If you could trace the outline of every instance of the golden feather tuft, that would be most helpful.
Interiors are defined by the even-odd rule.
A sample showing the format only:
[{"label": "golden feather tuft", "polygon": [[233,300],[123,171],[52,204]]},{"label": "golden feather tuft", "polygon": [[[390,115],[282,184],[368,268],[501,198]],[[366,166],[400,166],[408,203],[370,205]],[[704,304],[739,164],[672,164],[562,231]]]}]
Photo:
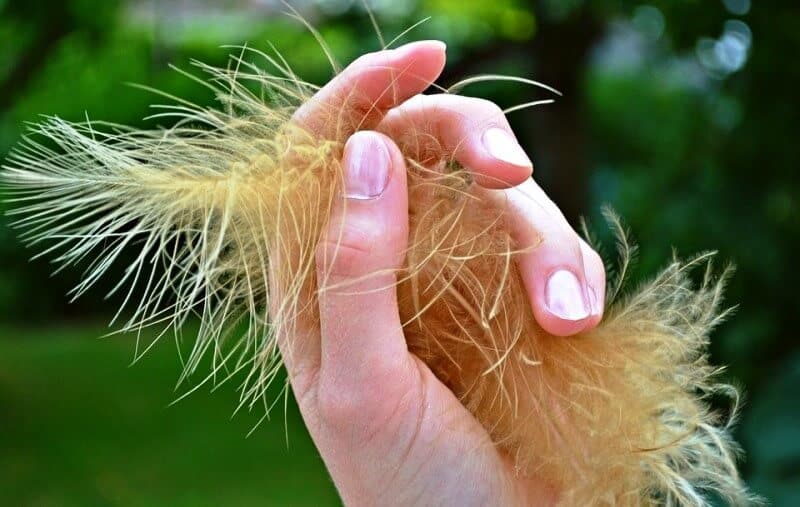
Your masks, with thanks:
[{"label": "golden feather tuft", "polygon": [[[710,253],[685,262],[675,260],[654,279],[624,297],[617,297],[632,252],[616,216],[608,215],[620,238],[620,274],[610,286],[606,316],[599,328],[572,338],[551,337],[537,325],[513,258],[518,254],[501,209],[486,198],[433,140],[411,130],[402,145],[418,147],[409,157],[410,242],[397,288],[408,345],[463,402],[515,462],[519,473],[538,476],[560,490],[563,505],[707,505],[715,495],[737,505],[753,501],[734,467],[738,450],[729,433],[736,409],[725,421],[711,411],[708,399],[719,392],[738,400],[736,388],[718,383],[705,354],[710,332],[726,313],[720,306],[725,277],[712,277]],[[138,253],[113,291],[128,291],[117,318],[128,313],[120,331],[137,332],[151,324],[178,331],[186,321],[199,316],[200,327],[185,365],[184,377],[195,372],[205,357],[214,365],[207,379],[246,370],[241,402],[248,407],[263,402],[281,364],[278,342],[304,316],[316,323],[315,249],[333,203],[340,197],[342,139],[321,140],[292,126],[292,113],[318,89],[300,80],[281,59],[251,49],[278,71],[273,75],[238,55],[231,70],[197,64],[212,77],[203,83],[214,90],[222,107],[208,110],[177,98],[161,115],[179,118],[174,128],[143,131],[93,122],[69,123],[53,117],[38,126],[9,156],[1,176],[24,240],[65,267],[88,261],[85,276],[73,293],[76,298],[92,286],[127,249]],[[688,272],[699,265],[708,268],[702,282],[695,287]]]}]

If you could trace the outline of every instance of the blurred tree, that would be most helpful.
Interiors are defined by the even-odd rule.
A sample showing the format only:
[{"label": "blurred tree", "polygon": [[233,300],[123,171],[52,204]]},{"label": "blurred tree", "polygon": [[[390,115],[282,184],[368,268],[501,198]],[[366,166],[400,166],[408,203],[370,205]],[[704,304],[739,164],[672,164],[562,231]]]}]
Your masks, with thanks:
[{"label": "blurred tree", "polygon": [[[557,104],[511,116],[512,124],[533,155],[537,178],[573,223],[584,214],[602,231],[597,209],[608,202],[627,220],[643,248],[638,276],[653,272],[677,247],[685,254],[714,248],[739,267],[728,298],[741,306],[738,314],[720,330],[712,346],[716,362],[732,364],[730,375],[745,384],[753,401],[743,424],[744,440],[753,459],[748,475],[777,505],[797,503],[800,478],[800,423],[780,405],[798,399],[792,389],[800,359],[800,346],[791,338],[800,324],[800,276],[791,263],[800,253],[800,179],[794,175],[799,161],[796,99],[800,70],[791,64],[800,49],[800,7],[792,0],[753,4],[748,0],[692,1],[676,0],[494,0],[486,3],[457,0],[368,0],[388,40],[428,15],[432,17],[401,39],[438,38],[448,41],[450,61],[443,84],[477,73],[517,74],[549,83],[566,94]],[[297,23],[276,14],[281,8],[276,2],[245,0],[220,2],[48,0],[0,0],[0,38],[8,44],[0,57],[0,153],[5,153],[20,136],[22,124],[45,112],[78,121],[87,109],[93,118],[140,125],[153,96],[121,87],[126,80],[151,85],[200,103],[213,103],[206,91],[166,67],[170,61],[184,67],[190,57],[224,66],[226,53],[218,45],[245,43],[266,50],[272,41],[302,76],[317,84],[328,80],[331,72],[317,44]],[[106,310],[95,296],[68,307],[62,296],[79,275],[74,272],[50,279],[45,261],[30,262],[7,226],[0,228],[0,317],[24,322],[71,317],[83,319]],[[293,3],[315,24],[343,62],[381,46],[360,0],[299,0]],[[532,89],[506,83],[484,83],[465,91],[509,106],[535,100]]]}]

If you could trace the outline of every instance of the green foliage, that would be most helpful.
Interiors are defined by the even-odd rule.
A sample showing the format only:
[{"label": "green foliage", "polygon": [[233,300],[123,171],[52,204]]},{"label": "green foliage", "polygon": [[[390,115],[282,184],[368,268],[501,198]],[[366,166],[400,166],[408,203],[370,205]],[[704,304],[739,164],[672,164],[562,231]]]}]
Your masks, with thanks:
[{"label": "green foliage", "polygon": [[[647,7],[631,0],[496,0],[478,3],[461,0],[370,0],[387,41],[421,19],[432,17],[398,42],[439,37],[448,43],[449,64],[442,84],[449,84],[466,75],[490,72],[522,75],[545,81],[567,93],[555,106],[512,114],[511,122],[533,156],[537,178],[574,221],[583,213],[600,227],[599,207],[607,202],[623,216],[641,245],[640,277],[666,263],[674,246],[682,255],[712,248],[739,267],[727,299],[740,307],[736,315],[716,334],[712,347],[716,362],[730,364],[729,376],[744,384],[750,396],[740,432],[749,457],[744,469],[756,489],[780,506],[800,503],[800,425],[797,393],[800,350],[792,332],[800,327],[800,272],[793,264],[800,253],[800,191],[796,97],[800,68],[793,64],[800,49],[800,15],[794,1],[753,2],[749,14],[734,15],[720,2],[653,0]],[[0,158],[20,139],[24,123],[45,114],[144,125],[150,103],[162,100],[124,84],[143,83],[206,105],[215,101],[206,90],[168,68],[168,62],[188,69],[191,57],[224,66],[227,51],[219,45],[245,43],[266,51],[274,43],[303,78],[323,84],[332,73],[317,43],[295,21],[272,10],[247,10],[255,2],[233,1],[191,9],[185,1],[0,1]],[[140,468],[162,446],[178,439],[172,451],[186,460],[194,448],[231,442],[241,426],[198,426],[181,438],[177,429],[124,426],[133,409],[114,404],[118,397],[136,399],[138,423],[146,419],[145,398],[168,391],[167,366],[145,383],[141,365],[128,372],[119,368],[119,350],[80,340],[96,331],[76,327],[69,339],[28,333],[7,336],[0,347],[0,401],[20,418],[54,407],[55,421],[14,419],[1,444],[15,458],[0,461],[1,491],[15,491],[10,504],[36,501],[23,490],[35,488],[34,478],[76,467],[80,470],[45,492],[58,501],[70,482],[85,485],[102,469],[85,468],[93,453],[111,463],[129,453]],[[106,316],[114,301],[102,303],[99,290],[70,306],[63,296],[81,273],[69,271],[51,279],[47,260],[30,261],[6,222],[0,225],[0,319],[25,323],[74,322]],[[323,1],[306,13],[343,63],[381,46],[359,1]],[[234,444],[222,466],[242,465],[224,477],[217,491],[210,486],[208,499],[242,499],[241,504],[260,497],[267,469],[252,465],[255,455]],[[725,73],[703,65],[705,43],[715,51],[730,19],[744,23],[752,38],[742,67]],[[489,83],[467,90],[509,106],[541,98],[528,88]],[[180,472],[150,497],[130,497],[134,503],[186,503],[169,492],[186,490],[193,472]],[[88,486],[76,486],[75,503],[115,503]],[[142,474],[126,482],[126,468],[112,468],[108,480],[122,488],[154,479]],[[99,424],[97,445],[80,449],[83,425]],[[228,414],[233,404],[224,400],[193,412],[189,418],[208,419],[207,409]],[[129,431],[144,448],[113,444],[114,435]],[[105,387],[121,381],[117,397],[92,391],[92,378]],[[41,371],[58,371],[65,381],[44,385]],[[315,485],[324,483],[317,461],[306,474]],[[276,445],[271,430],[257,436],[258,446]],[[279,498],[278,483],[262,497]],[[128,373],[143,384],[122,385]],[[258,448],[280,457],[279,448]],[[134,493],[117,488],[118,499]],[[50,435],[38,444],[35,433]],[[77,403],[72,415],[66,403]],[[65,429],[60,443],[58,425]]]},{"label": "green foliage", "polygon": [[289,404],[285,422],[280,408],[275,419],[263,422],[253,436],[246,437],[261,416],[244,412],[231,419],[232,407],[236,406],[235,379],[212,394],[204,389],[170,407],[178,394],[171,392],[179,366],[173,344],[167,341],[154,348],[146,358],[129,369],[134,342],[128,337],[93,339],[104,331],[102,327],[85,325],[42,329],[0,328],[0,401],[3,407],[3,430],[0,434],[0,499],[3,505],[70,506],[105,505],[191,506],[208,505],[263,506],[338,506],[337,497],[294,404]]}]

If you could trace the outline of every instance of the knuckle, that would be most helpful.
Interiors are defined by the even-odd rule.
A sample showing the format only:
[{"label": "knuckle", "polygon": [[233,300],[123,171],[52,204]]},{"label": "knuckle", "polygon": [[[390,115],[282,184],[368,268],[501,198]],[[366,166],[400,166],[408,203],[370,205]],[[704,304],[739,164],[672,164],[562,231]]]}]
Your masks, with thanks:
[{"label": "knuckle", "polygon": [[317,268],[319,272],[340,277],[354,277],[362,274],[364,261],[369,258],[370,250],[360,245],[350,245],[334,240],[326,240],[318,245],[316,260]]},{"label": "knuckle", "polygon": [[320,385],[317,395],[317,408],[321,419],[328,426],[335,428],[348,426],[363,413],[366,403],[362,398],[351,391],[337,389],[330,383]]},{"label": "knuckle", "polygon": [[370,94],[365,92],[362,87],[355,87],[344,102],[344,110],[349,111],[350,116],[356,119],[364,118],[379,114],[379,104],[377,99],[373,98]]},{"label": "knuckle", "polygon": [[[322,378],[316,393],[317,412],[324,424],[334,430],[352,431],[355,427],[368,432],[369,428],[385,428],[393,418],[397,417],[405,403],[416,393],[405,384],[397,382],[396,378],[387,373],[385,375],[371,376],[367,378],[357,378],[337,376]],[[387,372],[397,373],[398,358],[387,358],[388,367]],[[381,370],[380,365],[376,369]]]},{"label": "knuckle", "polygon": [[318,271],[324,273],[341,277],[352,277],[362,275],[374,251],[374,247],[380,240],[380,231],[367,225],[350,224],[338,226],[331,227],[326,236],[317,246],[316,261]]},{"label": "knuckle", "polygon": [[382,115],[382,110],[397,103],[398,84],[394,75],[389,69],[389,64],[380,65],[381,60],[373,60],[367,65],[363,65],[354,70],[351,78],[345,81],[348,85],[343,87],[341,91],[344,95],[342,102],[346,105],[346,108],[364,116],[377,115]]},{"label": "knuckle", "polygon": [[328,382],[320,385],[317,395],[317,411],[324,424],[335,431],[351,431],[358,426],[364,431],[366,426],[381,427],[391,416],[392,412],[391,405],[383,402],[379,393],[367,386],[353,386],[349,381],[345,387],[334,382]]}]

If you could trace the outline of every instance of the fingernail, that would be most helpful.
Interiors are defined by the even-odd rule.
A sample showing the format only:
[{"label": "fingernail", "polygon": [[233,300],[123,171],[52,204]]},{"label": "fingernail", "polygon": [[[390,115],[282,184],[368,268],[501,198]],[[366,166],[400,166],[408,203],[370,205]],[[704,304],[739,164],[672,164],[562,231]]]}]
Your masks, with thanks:
[{"label": "fingernail", "polygon": [[347,146],[344,164],[344,179],[345,193],[348,198],[359,200],[368,200],[378,198],[384,191],[388,183],[389,175],[389,154],[382,140],[373,135],[363,134],[355,134],[350,140]]},{"label": "fingernail", "polygon": [[418,47],[423,46],[429,46],[441,52],[445,52],[447,47],[443,41],[435,40],[425,40],[423,41],[418,41],[412,42],[402,45],[398,47],[394,50],[396,54],[401,54],[412,50]]},{"label": "fingernail", "polygon": [[583,295],[581,285],[577,277],[571,272],[567,270],[559,270],[552,274],[547,282],[546,289],[546,303],[550,312],[558,317],[566,320],[575,321],[581,320],[587,318],[590,313]]},{"label": "fingernail", "polygon": [[517,166],[526,167],[532,167],[532,162],[518,143],[510,133],[503,129],[495,127],[492,127],[484,132],[483,137],[483,143],[485,148],[494,158]]}]

